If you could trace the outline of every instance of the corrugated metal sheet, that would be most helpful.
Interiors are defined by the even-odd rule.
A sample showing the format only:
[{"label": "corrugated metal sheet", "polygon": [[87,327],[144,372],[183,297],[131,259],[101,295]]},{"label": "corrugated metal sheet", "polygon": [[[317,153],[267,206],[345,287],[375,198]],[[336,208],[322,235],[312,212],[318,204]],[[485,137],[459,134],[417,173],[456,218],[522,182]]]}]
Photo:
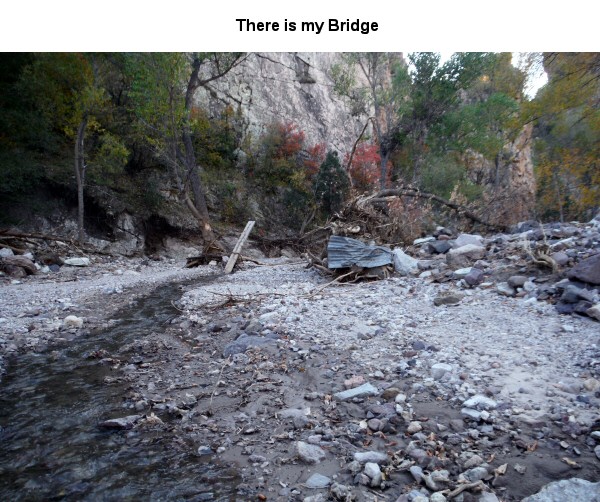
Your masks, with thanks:
[{"label": "corrugated metal sheet", "polygon": [[390,249],[382,246],[369,246],[358,240],[346,237],[338,236],[331,236],[328,245],[328,268],[334,269],[351,267],[355,265],[360,267],[369,268],[378,267],[393,263],[393,254]]}]

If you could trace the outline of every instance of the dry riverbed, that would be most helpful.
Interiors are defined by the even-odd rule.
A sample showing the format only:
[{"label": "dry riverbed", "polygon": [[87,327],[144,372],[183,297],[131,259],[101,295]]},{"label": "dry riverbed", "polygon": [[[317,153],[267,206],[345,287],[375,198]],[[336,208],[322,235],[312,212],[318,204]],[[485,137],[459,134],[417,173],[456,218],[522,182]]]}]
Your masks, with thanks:
[{"label": "dry riverbed", "polygon": [[[46,278],[36,276],[0,286],[2,298],[0,347],[5,358],[88,334],[110,323],[115,312],[163,282],[184,281],[178,317],[113,353],[98,353],[98,364],[113,368],[105,384],[126,384],[123,416],[111,425],[117,434],[130,434],[138,428],[175,432],[174,448],[187,449],[211,463],[232,467],[240,475],[235,490],[237,500],[288,500],[314,502],[327,500],[462,501],[522,500],[552,481],[574,478],[598,481],[600,432],[598,405],[600,401],[600,331],[598,322],[586,317],[559,315],[550,303],[499,296],[495,290],[479,287],[463,291],[458,304],[435,306],[434,298],[455,292],[453,283],[436,284],[422,278],[395,277],[379,282],[324,287],[325,279],[300,264],[273,260],[266,266],[245,265],[242,271],[198,285],[194,280],[220,272],[216,266],[185,270],[175,263],[125,260],[117,263],[97,263],[88,268],[66,270]],[[64,323],[69,314],[84,321],[81,327]]]}]

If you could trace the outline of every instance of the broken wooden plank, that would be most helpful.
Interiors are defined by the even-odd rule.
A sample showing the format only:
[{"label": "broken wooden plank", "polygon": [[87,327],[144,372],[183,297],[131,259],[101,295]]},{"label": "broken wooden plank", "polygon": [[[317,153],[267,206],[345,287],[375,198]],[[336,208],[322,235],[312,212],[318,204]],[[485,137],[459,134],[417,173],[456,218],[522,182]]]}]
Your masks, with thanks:
[{"label": "broken wooden plank", "polygon": [[240,254],[243,246],[249,235],[256,221],[249,221],[237,242],[230,257],[225,267],[224,271],[225,275],[231,273]]}]

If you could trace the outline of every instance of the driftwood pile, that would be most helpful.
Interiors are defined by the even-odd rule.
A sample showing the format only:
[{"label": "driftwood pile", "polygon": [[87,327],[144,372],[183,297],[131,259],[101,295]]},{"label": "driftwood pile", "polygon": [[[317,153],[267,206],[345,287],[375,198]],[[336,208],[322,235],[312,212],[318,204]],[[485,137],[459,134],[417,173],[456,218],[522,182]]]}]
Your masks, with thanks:
[{"label": "driftwood pile", "polygon": [[2,252],[0,259],[0,271],[15,279],[23,278],[29,275],[35,275],[38,271],[38,266],[62,265],[63,261],[55,250],[60,247],[66,248],[74,246],[68,241],[59,237],[43,234],[17,232],[4,229],[0,231],[0,248]]}]

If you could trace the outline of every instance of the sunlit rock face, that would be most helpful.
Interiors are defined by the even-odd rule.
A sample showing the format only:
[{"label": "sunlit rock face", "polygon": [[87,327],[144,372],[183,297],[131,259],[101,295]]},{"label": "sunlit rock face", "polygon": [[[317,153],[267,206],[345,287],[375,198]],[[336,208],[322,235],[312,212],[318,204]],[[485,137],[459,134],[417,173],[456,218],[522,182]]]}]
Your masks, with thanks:
[{"label": "sunlit rock face", "polygon": [[230,105],[241,138],[258,138],[271,123],[293,123],[304,132],[307,146],[324,142],[328,147],[343,153],[350,151],[364,124],[366,117],[354,114],[349,106],[334,91],[330,67],[341,60],[338,53],[279,53],[252,53],[238,66],[225,77],[209,84],[209,89],[202,88],[197,91],[196,98],[198,105],[208,109],[213,116],[217,116]]}]

